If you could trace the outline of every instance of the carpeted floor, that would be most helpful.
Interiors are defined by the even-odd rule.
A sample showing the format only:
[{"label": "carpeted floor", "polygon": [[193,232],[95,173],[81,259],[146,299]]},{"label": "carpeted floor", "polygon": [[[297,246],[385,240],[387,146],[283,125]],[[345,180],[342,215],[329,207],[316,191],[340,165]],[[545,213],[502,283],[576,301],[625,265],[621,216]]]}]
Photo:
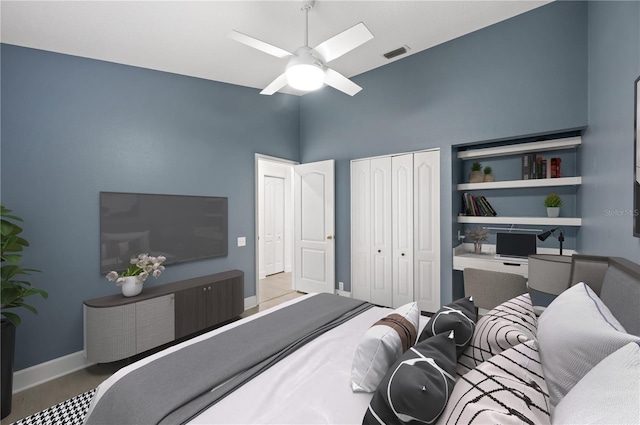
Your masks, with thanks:
[{"label": "carpeted floor", "polygon": [[95,392],[95,389],[79,395],[56,405],[14,422],[12,425],[56,425],[60,424],[69,425],[82,425],[85,416],[87,412],[92,398]]}]

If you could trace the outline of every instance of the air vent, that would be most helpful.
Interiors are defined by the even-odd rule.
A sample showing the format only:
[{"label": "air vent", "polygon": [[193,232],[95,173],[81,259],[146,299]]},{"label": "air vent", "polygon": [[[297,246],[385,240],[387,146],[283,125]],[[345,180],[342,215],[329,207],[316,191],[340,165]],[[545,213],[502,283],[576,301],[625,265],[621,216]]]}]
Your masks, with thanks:
[{"label": "air vent", "polygon": [[404,46],[389,52],[385,53],[384,55],[387,59],[391,59],[393,58],[404,54],[407,53],[407,46]]}]

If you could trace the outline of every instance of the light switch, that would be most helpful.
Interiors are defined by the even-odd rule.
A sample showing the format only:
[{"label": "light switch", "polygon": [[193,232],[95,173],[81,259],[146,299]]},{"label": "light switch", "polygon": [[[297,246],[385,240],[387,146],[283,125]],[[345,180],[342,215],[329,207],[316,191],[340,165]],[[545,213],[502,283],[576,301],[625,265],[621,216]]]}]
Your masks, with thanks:
[{"label": "light switch", "polygon": [[246,246],[246,237],[238,237],[237,240],[237,246],[239,247]]}]

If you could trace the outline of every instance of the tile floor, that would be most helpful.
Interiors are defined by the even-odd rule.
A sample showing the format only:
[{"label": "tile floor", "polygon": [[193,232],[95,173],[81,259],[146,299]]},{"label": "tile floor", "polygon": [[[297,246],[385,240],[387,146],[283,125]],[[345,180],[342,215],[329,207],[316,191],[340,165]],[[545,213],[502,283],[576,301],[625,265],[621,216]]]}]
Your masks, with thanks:
[{"label": "tile floor", "polygon": [[[10,424],[18,420],[94,388],[119,369],[143,357],[142,356],[106,364],[97,364],[20,392],[13,395],[12,404],[12,413],[2,420],[0,424]],[[259,281],[259,305],[244,312],[240,317],[245,317],[302,295],[291,290],[291,273],[280,273]]]}]

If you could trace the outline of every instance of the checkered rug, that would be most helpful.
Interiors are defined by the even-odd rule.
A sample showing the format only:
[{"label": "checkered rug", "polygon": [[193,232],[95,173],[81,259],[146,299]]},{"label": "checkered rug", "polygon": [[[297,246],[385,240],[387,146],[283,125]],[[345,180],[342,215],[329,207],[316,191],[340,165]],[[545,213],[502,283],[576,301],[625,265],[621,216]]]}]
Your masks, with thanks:
[{"label": "checkered rug", "polygon": [[81,425],[90,405],[90,402],[96,390],[93,389],[56,405],[36,413],[30,416],[15,422],[11,425],[55,425],[59,424],[70,425]]}]

